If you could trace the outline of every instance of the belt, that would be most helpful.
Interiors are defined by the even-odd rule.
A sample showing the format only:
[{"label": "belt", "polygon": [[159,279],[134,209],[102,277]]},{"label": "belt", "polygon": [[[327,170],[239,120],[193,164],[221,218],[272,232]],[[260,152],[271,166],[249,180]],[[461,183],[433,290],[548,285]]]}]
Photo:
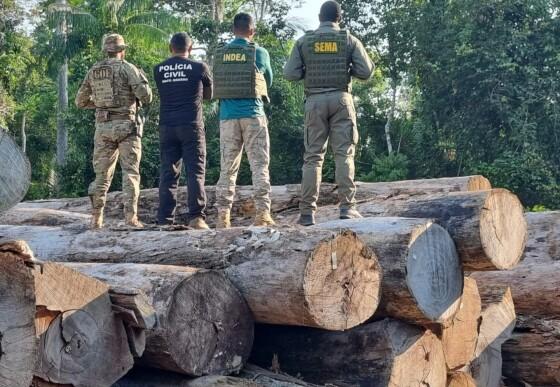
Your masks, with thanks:
[{"label": "belt", "polygon": [[131,114],[119,113],[115,113],[104,110],[97,110],[95,116],[96,114],[96,122],[105,122],[117,120],[126,120],[135,121],[135,116]]}]

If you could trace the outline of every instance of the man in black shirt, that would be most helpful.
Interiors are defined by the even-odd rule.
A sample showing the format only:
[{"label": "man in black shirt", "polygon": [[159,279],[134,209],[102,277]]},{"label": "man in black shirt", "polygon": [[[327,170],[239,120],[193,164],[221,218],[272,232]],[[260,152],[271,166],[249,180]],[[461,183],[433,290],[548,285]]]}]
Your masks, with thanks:
[{"label": "man in black shirt", "polygon": [[192,41],[186,33],[180,32],[173,36],[170,43],[171,57],[154,67],[154,76],[160,96],[160,120],[159,124],[161,165],[160,172],[158,224],[173,224],[176,206],[176,192],[181,171],[181,159],[185,165],[187,176],[189,226],[196,229],[208,229],[205,219],[206,197],[204,187],[205,177],[206,147],[202,103],[212,98],[212,79],[208,66],[204,63],[188,59],[192,48]]}]

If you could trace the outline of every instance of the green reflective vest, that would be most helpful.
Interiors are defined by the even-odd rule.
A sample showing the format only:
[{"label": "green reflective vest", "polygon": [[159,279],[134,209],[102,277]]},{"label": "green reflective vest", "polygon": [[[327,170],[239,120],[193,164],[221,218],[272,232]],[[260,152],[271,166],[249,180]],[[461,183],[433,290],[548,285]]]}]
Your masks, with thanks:
[{"label": "green reflective vest", "polygon": [[337,32],[332,32],[320,33],[316,31],[309,31],[305,33],[303,48],[303,52],[305,67],[305,75],[304,84],[306,88],[336,88],[347,92],[351,78],[349,74],[348,55],[348,34],[346,30],[342,30]]},{"label": "green reflective vest", "polygon": [[214,97],[220,99],[234,99],[259,98],[268,103],[268,97],[267,86],[264,74],[259,71],[256,65],[256,45],[252,42],[247,45],[239,45],[229,44],[220,46],[216,51],[215,55],[213,71],[214,80]]}]

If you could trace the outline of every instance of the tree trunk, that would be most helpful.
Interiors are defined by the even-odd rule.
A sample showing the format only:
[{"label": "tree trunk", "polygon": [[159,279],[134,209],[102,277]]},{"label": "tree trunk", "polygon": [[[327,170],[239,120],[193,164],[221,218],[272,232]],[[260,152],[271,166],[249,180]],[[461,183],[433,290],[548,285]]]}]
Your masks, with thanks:
[{"label": "tree trunk", "polygon": [[27,113],[25,112],[23,112],[22,117],[21,128],[20,132],[21,138],[21,146],[23,153],[26,153],[27,138],[26,131],[26,121]]},{"label": "tree trunk", "polygon": [[[356,182],[357,190],[356,199],[360,202],[382,196],[386,198],[395,196],[406,195],[414,196],[423,194],[487,190],[491,189],[490,182],[482,176],[468,176],[463,177],[372,183]],[[90,199],[85,197],[74,199],[55,199],[26,202],[19,205],[0,219],[0,224],[16,224],[11,222],[11,214],[20,211],[30,212],[34,209],[48,209],[82,213],[90,215],[91,211]],[[273,213],[281,213],[288,210],[297,209],[301,195],[301,186],[297,184],[279,186],[273,186],[271,194]],[[234,223],[247,224],[247,220],[238,218],[250,218],[254,216],[255,209],[252,186],[238,186],[236,190],[236,197],[232,211]],[[141,191],[139,202],[139,217],[146,222],[155,222],[159,202],[158,189],[146,189]],[[123,192],[111,192],[108,196],[105,212],[106,219],[110,224],[112,220],[122,219],[123,207]],[[338,193],[336,184],[322,183],[319,201],[320,206],[338,203]],[[177,221],[186,221],[186,210],[185,205],[187,201],[185,187],[180,187],[178,194]],[[215,186],[207,187],[209,222],[213,223],[215,214]]]},{"label": "tree trunk", "polygon": [[245,301],[235,287],[220,273],[192,268],[160,265],[118,264],[80,264],[72,263],[64,265],[117,288],[124,286],[135,288],[146,294],[157,315],[157,325],[146,332],[146,349],[140,361],[146,365],[189,375],[228,374],[239,371],[248,358],[253,343],[253,322],[250,311]]},{"label": "tree trunk", "polygon": [[[363,216],[369,217],[380,216],[398,216],[416,218],[432,218],[447,229],[455,242],[465,270],[478,271],[511,269],[517,265],[522,255],[525,244],[527,227],[523,212],[523,208],[517,197],[506,190],[496,189],[490,191],[468,192],[455,192],[447,194],[438,194],[414,197],[381,198],[358,204],[357,208]],[[326,206],[317,210],[317,221],[321,223],[338,217],[338,207]],[[283,218],[282,222],[291,223],[295,222],[298,214]]]},{"label": "tree trunk", "polygon": [[464,289],[460,307],[458,312],[450,323],[441,327],[441,338],[445,355],[447,367],[449,371],[453,371],[458,370],[468,365],[475,355],[475,351],[479,334],[479,326],[481,318],[481,302],[476,281],[470,278],[464,278]]},{"label": "tree trunk", "polygon": [[415,385],[446,386],[446,367],[441,343],[437,337],[429,331],[394,320],[387,319],[378,322],[361,326],[345,332],[330,332],[313,329],[262,325],[256,327],[255,344],[251,360],[265,368],[272,366],[292,374],[301,375],[312,383],[331,383],[336,385],[383,386],[411,386]]},{"label": "tree trunk", "polygon": [[440,226],[424,219],[388,218],[365,218],[363,219],[333,221],[320,224],[314,227],[333,230],[348,229],[356,232],[359,238],[376,253],[383,272],[380,314],[402,319],[418,324],[434,322],[449,322],[459,309],[463,285],[463,275],[459,258],[453,241],[447,232]]},{"label": "tree trunk", "polygon": [[108,286],[101,282],[56,263],[46,263],[41,270],[34,270],[36,302],[37,306],[36,321],[36,333],[39,337],[39,345],[40,351],[35,369],[35,375],[47,381],[60,384],[70,384],[76,386],[109,386],[126,374],[133,365],[133,360],[123,322],[113,313]]},{"label": "tree trunk", "polygon": [[64,166],[66,162],[68,145],[68,133],[65,122],[65,118],[68,107],[68,59],[64,57],[64,62],[61,66],[58,75],[58,103],[57,126],[57,149],[56,160],[57,166]]},{"label": "tree trunk", "polygon": [[61,210],[55,210],[46,208],[28,207],[18,205],[6,213],[0,216],[0,224],[19,225],[52,226],[64,226],[87,227],[91,222],[91,215]]},{"label": "tree trunk", "polygon": [[448,375],[447,387],[477,387],[475,380],[467,373],[462,372],[459,372]]},{"label": "tree trunk", "polygon": [[247,365],[239,374],[234,377],[230,376],[207,376],[194,379],[186,377],[182,375],[161,371],[156,371],[152,369],[144,369],[136,368],[112,387],[223,387],[227,386],[236,387],[319,387],[287,375],[283,374],[274,373],[253,365]]},{"label": "tree trunk", "polygon": [[560,318],[552,319],[523,317],[519,319],[511,339],[504,344],[503,349],[504,375],[514,379],[528,383],[535,386],[560,386]]},{"label": "tree trunk", "polygon": [[560,272],[560,211],[555,212],[527,213],[526,218],[528,225],[528,238],[522,262],[519,266],[509,271],[497,272],[472,273],[472,277],[478,280],[481,296],[487,302],[492,302],[499,298],[503,288],[507,286],[511,287],[517,313],[521,315],[560,318],[560,276],[550,274]]},{"label": "tree trunk", "polygon": [[351,328],[369,319],[375,311],[379,302],[380,282],[380,270],[376,258],[353,233],[327,230],[296,228],[283,228],[279,230],[260,228],[236,228],[220,231],[182,231],[176,232],[154,231],[89,231],[81,232],[51,227],[12,227],[0,226],[0,238],[25,239],[41,259],[59,261],[152,263],[184,265],[214,269],[224,269],[227,276],[239,289],[247,301],[257,321],[277,324],[310,326],[335,330]]},{"label": "tree trunk", "polygon": [[25,266],[25,258],[18,249],[14,249],[10,244],[0,244],[0,387],[29,387],[33,377],[33,372],[37,351],[37,343],[35,337],[34,319],[35,315],[35,296],[33,290],[33,277],[31,269]]},{"label": "tree trunk", "polygon": [[391,82],[391,89],[392,93],[391,104],[386,123],[385,128],[385,137],[387,146],[387,150],[389,155],[393,153],[393,150],[391,138],[391,130],[396,108],[396,104],[397,84],[396,80],[392,79]]},{"label": "tree trunk", "polygon": [[502,345],[511,338],[511,335],[515,326],[516,318],[515,310],[510,289],[506,289],[500,302],[488,305],[483,311],[481,315],[481,323],[479,331],[479,336],[475,352],[475,357],[470,366],[471,373],[478,386],[493,387],[499,387],[501,382],[502,370]]}]

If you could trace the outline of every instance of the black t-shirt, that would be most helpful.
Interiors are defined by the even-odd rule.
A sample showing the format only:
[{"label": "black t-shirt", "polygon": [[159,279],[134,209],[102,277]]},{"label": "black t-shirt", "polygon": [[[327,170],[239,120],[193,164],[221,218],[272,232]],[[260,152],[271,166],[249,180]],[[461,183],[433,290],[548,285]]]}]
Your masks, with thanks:
[{"label": "black t-shirt", "polygon": [[202,105],[204,88],[212,88],[212,78],[208,66],[204,63],[191,60],[179,57],[172,57],[164,61],[154,67],[154,76],[160,97],[160,126],[171,127],[193,126],[199,128],[204,127]]}]

